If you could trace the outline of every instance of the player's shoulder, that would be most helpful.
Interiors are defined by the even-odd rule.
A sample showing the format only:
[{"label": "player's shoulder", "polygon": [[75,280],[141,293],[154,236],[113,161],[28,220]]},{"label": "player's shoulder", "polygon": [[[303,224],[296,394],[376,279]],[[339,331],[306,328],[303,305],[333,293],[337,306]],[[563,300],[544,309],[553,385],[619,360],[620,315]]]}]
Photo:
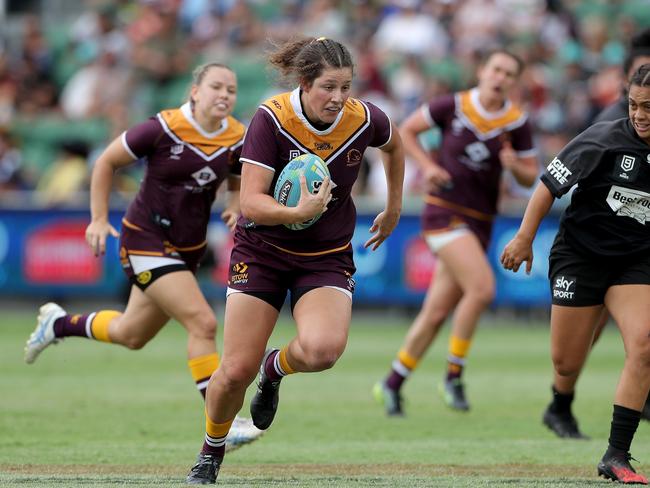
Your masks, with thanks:
[{"label": "player's shoulder", "polygon": [[277,94],[268,98],[261,103],[258,110],[261,109],[266,111],[270,111],[274,113],[279,116],[293,113],[293,109],[291,101],[291,92],[286,92]]},{"label": "player's shoulder", "polygon": [[590,142],[599,145],[611,145],[629,139],[628,117],[624,117],[613,120],[604,120],[593,124],[583,131],[579,136],[582,141]]}]

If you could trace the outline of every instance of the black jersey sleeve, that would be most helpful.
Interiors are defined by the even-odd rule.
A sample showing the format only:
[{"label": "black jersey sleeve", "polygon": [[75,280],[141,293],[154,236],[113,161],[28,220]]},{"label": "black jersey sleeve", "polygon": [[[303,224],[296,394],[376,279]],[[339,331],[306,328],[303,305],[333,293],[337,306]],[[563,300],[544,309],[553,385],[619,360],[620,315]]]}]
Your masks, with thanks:
[{"label": "black jersey sleeve", "polygon": [[587,177],[598,167],[607,151],[608,130],[611,123],[605,122],[590,127],[570,141],[562,150],[546,167],[541,177],[542,181],[556,198],[562,196],[581,180]]}]

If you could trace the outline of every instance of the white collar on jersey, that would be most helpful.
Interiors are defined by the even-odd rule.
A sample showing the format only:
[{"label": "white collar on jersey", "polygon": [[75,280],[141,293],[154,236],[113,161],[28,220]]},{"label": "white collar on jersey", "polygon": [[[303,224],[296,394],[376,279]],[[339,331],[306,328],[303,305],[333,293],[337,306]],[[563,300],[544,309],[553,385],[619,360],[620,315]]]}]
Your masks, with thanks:
[{"label": "white collar on jersey", "polygon": [[322,131],[319,130],[314,127],[303,113],[300,98],[300,88],[298,87],[291,92],[290,99],[293,110],[301,122],[312,132],[318,135],[326,135],[331,133],[336,127],[342,118],[345,107],[342,108],[334,122],[326,129]]},{"label": "white collar on jersey", "polygon": [[496,119],[503,116],[511,108],[512,104],[510,100],[506,98],[505,104],[499,111],[493,112],[488,111],[484,108],[480,102],[479,97],[479,92],[478,87],[470,89],[470,99],[472,104],[476,109],[481,116],[486,119]]},{"label": "white collar on jersey", "polygon": [[228,119],[226,118],[222,119],[220,128],[213,132],[206,132],[195,119],[192,113],[192,110],[189,102],[187,102],[180,107],[181,112],[184,116],[189,122],[202,136],[206,138],[211,139],[219,135],[225,131],[228,127]]}]

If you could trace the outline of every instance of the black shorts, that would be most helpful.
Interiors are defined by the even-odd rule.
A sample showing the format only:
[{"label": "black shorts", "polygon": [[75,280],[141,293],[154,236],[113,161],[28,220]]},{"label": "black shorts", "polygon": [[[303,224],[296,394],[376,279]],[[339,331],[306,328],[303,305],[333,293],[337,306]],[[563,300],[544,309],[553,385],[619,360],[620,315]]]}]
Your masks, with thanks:
[{"label": "black shorts", "polygon": [[611,286],[641,284],[650,286],[650,253],[629,257],[601,257],[585,255],[577,252],[574,247],[570,246],[562,235],[558,234],[550,251],[549,264],[549,276],[551,292],[552,304],[573,307],[591,306],[603,304],[606,292]]}]

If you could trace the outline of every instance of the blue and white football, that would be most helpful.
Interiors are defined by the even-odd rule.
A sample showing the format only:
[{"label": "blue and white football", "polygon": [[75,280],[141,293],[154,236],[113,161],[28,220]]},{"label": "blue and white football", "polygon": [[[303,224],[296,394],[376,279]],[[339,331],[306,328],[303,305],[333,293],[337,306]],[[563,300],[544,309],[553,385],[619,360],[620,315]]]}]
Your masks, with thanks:
[{"label": "blue and white football", "polygon": [[[313,154],[302,154],[289,162],[282,170],[276,182],[274,193],[274,198],[283,205],[290,207],[295,207],[298,203],[301,195],[300,180],[300,175],[305,175],[308,190],[313,193],[317,193],[324,179],[330,176],[328,167],[321,158]],[[285,224],[286,227],[293,230],[301,230],[309,227],[320,218],[320,214],[305,222],[294,224]]]}]

